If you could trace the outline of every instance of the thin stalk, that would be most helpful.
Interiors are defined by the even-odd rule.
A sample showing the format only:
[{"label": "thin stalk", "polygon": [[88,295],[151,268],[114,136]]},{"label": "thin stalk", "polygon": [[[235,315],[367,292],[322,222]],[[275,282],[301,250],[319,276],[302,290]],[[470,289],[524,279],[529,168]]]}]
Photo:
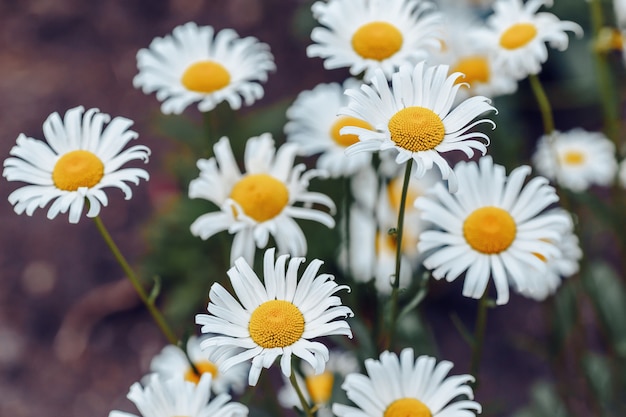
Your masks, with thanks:
[{"label": "thin stalk", "polygon": [[479,382],[478,373],[481,361],[486,329],[487,317],[487,311],[489,307],[488,290],[487,288],[479,301],[472,347],[472,352],[470,366],[470,375],[474,376],[475,380],[473,387],[475,391],[478,387]]},{"label": "thin stalk", "polygon": [[100,217],[96,216],[94,221],[98,230],[117,261],[120,265],[142,301],[148,310],[157,325],[170,344],[177,345],[179,341],[170,328],[162,315],[154,303],[148,296],[142,285],[134,272],[105,227]]},{"label": "thin stalk", "polygon": [[552,108],[546,93],[537,75],[532,73],[529,77],[530,85],[538,103],[542,118],[545,134],[550,135],[555,130],[555,126]]},{"label": "thin stalk", "polygon": [[392,348],[398,314],[398,298],[400,279],[401,266],[402,248],[402,242],[404,222],[406,202],[413,161],[414,160],[410,159],[407,161],[399,208],[398,219],[396,231],[396,254],[394,278],[392,284],[392,291],[390,300],[391,306],[391,321],[389,331],[389,337],[387,341],[387,348]]},{"label": "thin stalk", "polygon": [[298,384],[297,383],[295,371],[292,369],[291,375],[290,375],[289,379],[301,403],[303,409],[307,417],[313,417],[313,412],[311,408],[305,398]]}]

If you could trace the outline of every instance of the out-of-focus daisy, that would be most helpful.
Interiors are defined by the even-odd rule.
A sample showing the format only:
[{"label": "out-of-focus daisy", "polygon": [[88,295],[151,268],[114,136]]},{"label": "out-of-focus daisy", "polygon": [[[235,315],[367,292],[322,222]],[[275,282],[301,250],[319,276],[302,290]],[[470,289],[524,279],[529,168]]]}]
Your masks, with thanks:
[{"label": "out-of-focus daisy", "polygon": [[260,83],[266,81],[269,71],[275,70],[274,60],[267,44],[259,42],[255,37],[240,38],[233,29],[224,29],[216,34],[214,28],[210,26],[198,27],[193,21],[184,25],[176,27],[171,35],[155,38],[147,49],[141,49],[137,54],[137,65],[139,72],[133,80],[133,85],[147,94],[155,92],[158,100],[162,102],[161,111],[166,114],[174,113],[179,114],[191,103],[198,102],[198,109],[203,112],[209,111],[223,101],[227,101],[232,109],[240,109],[243,100],[247,106],[263,97],[264,91]]},{"label": "out-of-focus daisy", "polygon": [[131,140],[138,138],[136,133],[128,128],[134,123],[127,118],[116,117],[111,120],[110,116],[94,108],[86,111],[80,106],[68,110],[63,119],[55,111],[43,123],[43,132],[47,142],[34,139],[20,134],[15,145],[9,153],[13,156],[5,159],[3,175],[9,181],[21,181],[29,184],[12,192],[8,198],[17,214],[27,213],[30,217],[37,208],[42,208],[52,201],[47,213],[49,220],[69,211],[69,223],[78,223],[87,199],[88,203],[87,217],[96,217],[102,207],[108,205],[108,197],[102,189],[113,186],[122,190],[127,200],[132,197],[132,191],[127,183],[138,184],[140,179],[149,180],[149,175],[145,170],[138,168],[121,168],[126,162],[137,160],[147,162],[150,151],[146,146],[138,145],[123,149]]},{"label": "out-of-focus daisy", "polygon": [[579,128],[566,132],[555,131],[550,135],[544,135],[539,139],[536,151],[532,158],[533,163],[540,174],[552,180],[561,186],[578,192],[583,191],[593,185],[607,186],[613,183],[618,168],[615,153],[615,147],[612,141],[600,132],[589,132]]},{"label": "out-of-focus daisy", "polygon": [[337,116],[340,109],[347,104],[348,98],[343,94],[345,89],[351,87],[356,87],[361,84],[355,79],[347,79],[343,85],[337,83],[327,84],[320,84],[311,90],[301,92],[286,113],[288,121],[285,126],[286,141],[298,144],[299,154],[306,156],[310,156],[321,153],[317,161],[317,167],[328,172],[331,177],[349,176],[354,174],[365,166],[370,164],[372,154],[363,154],[348,158],[345,154],[345,149],[358,141],[358,137],[351,134],[343,135],[339,133],[344,126],[351,125],[360,126],[367,129],[373,129],[368,123],[348,116]]},{"label": "out-of-focus daisy", "polygon": [[580,247],[578,238],[574,232],[574,225],[571,216],[567,212],[562,211],[569,221],[567,225],[562,228],[561,234],[561,238],[558,242],[554,242],[560,250],[560,256],[547,259],[537,254],[538,258],[546,263],[546,269],[544,273],[530,273],[526,275],[531,282],[527,289],[520,291],[520,294],[538,301],[545,300],[549,295],[554,294],[560,285],[563,278],[567,278],[578,272],[579,268],[579,262],[583,255]]},{"label": "out-of-focus daisy", "polygon": [[615,15],[615,19],[618,26],[623,29],[626,28],[626,0],[613,0],[614,11]]},{"label": "out-of-focus daisy", "polygon": [[423,264],[432,271],[433,277],[451,282],[465,272],[463,296],[479,299],[485,293],[490,276],[494,282],[497,295],[496,304],[506,304],[509,299],[509,280],[518,291],[532,290],[532,283],[526,275],[529,268],[545,273],[546,265],[540,258],[550,259],[561,256],[558,246],[562,230],[569,220],[562,212],[543,212],[547,207],[558,201],[558,195],[545,177],[535,177],[524,186],[525,179],[530,172],[530,167],[522,166],[514,169],[507,179],[504,167],[493,163],[490,156],[481,158],[479,162],[459,163],[455,168],[459,181],[459,192],[452,196],[440,183],[431,188],[431,195],[416,199],[416,206],[422,210],[422,216],[441,230],[427,230],[421,234],[417,249],[421,252],[428,252]]},{"label": "out-of-focus daisy", "polygon": [[463,10],[459,11],[457,6],[445,14],[443,29],[444,34],[442,39],[445,46],[440,52],[433,53],[433,58],[429,62],[444,64],[450,66],[450,73],[460,72],[464,76],[457,79],[457,83],[462,83],[462,88],[458,90],[457,101],[461,100],[473,95],[479,95],[491,98],[514,93],[517,89],[517,80],[507,72],[498,68],[488,46],[474,38],[480,37],[480,32],[485,30],[481,21],[477,23],[473,14]]},{"label": "out-of-focus daisy", "polygon": [[[244,157],[245,173],[241,173],[231,149],[229,140],[225,137],[221,138],[214,147],[215,158],[201,159],[196,163],[200,171],[199,177],[190,182],[189,197],[206,199],[216,204],[221,210],[201,215],[191,225],[191,233],[205,240],[224,229],[235,235],[231,251],[231,261],[242,256],[252,264],[256,247],[263,248],[267,246],[271,234],[280,252],[300,256],[306,254],[307,246],[304,234],[294,219],[298,218],[316,221],[330,228],[334,227],[334,219],[327,213],[308,206],[314,204],[328,207],[332,213],[335,209],[333,201],[324,194],[308,191],[309,180],[322,172],[314,170],[305,172],[305,164],[294,165],[297,148],[296,144],[285,144],[276,151],[272,135],[266,134],[247,140]],[[301,202],[305,206],[295,206]]]},{"label": "out-of-focus daisy", "polygon": [[469,417],[481,412],[482,406],[473,400],[473,389],[467,384],[475,379],[470,375],[447,376],[453,365],[450,361],[436,362],[435,358],[423,355],[415,359],[413,349],[405,347],[399,355],[386,351],[381,354],[379,361],[371,358],[364,361],[368,376],[361,374],[351,374],[347,376],[342,387],[356,407],[335,403],[331,409],[338,417],[392,417],[415,416],[444,417]]},{"label": "out-of-focus daisy", "polygon": [[150,370],[166,377],[183,375],[185,380],[198,383],[203,373],[210,373],[212,377],[211,387],[215,393],[223,393],[232,390],[240,394],[245,387],[248,370],[244,363],[230,368],[227,372],[220,368],[224,357],[219,347],[208,347],[203,350],[200,346],[200,338],[193,336],[188,339],[186,346],[186,352],[176,345],[166,345],[160,353],[153,358],[150,364]]},{"label": "out-of-focus daisy", "polygon": [[252,359],[252,364],[249,375],[249,385],[256,385],[262,368],[269,368],[279,356],[282,373],[287,377],[291,375],[292,354],[309,363],[314,369],[316,374],[322,373],[329,358],[328,348],[323,344],[312,339],[332,335],[344,335],[353,337],[347,321],[335,319],[352,315],[352,311],[341,304],[340,298],[333,294],[349,287],[335,284],[332,274],[317,274],[323,262],[317,258],[310,262],[298,281],[298,268],[305,259],[295,257],[288,260],[289,255],[281,255],[275,261],[275,248],[270,248],[264,254],[264,284],[243,258],[239,258],[227,273],[238,300],[231,295],[218,282],[212,285],[209,296],[208,314],[196,315],[196,323],[202,325],[202,332],[214,335],[203,340],[201,346],[219,346],[244,350],[222,362],[225,370],[236,364]]},{"label": "out-of-focus daisy", "polygon": [[477,41],[489,45],[495,56],[495,63],[518,80],[526,78],[529,74],[538,74],[541,70],[541,66],[548,58],[547,43],[553,48],[563,51],[567,49],[569,42],[567,31],[572,32],[580,37],[583,33],[582,28],[577,23],[569,21],[562,21],[550,12],[537,12],[542,5],[548,6],[552,5],[552,0],[530,0],[525,3],[521,0],[498,0],[493,4],[494,13],[488,17],[486,23],[489,30],[483,33]]},{"label": "out-of-focus daisy", "polygon": [[127,398],[134,403],[139,411],[140,415],[119,411],[111,411],[108,417],[171,417],[175,416],[196,417],[218,416],[223,417],[244,417],[248,415],[248,409],[245,405],[235,402],[230,402],[231,397],[227,394],[220,394],[211,399],[211,382],[212,378],[210,372],[202,375],[197,384],[186,380],[180,375],[170,378],[164,378],[157,374],[149,374],[145,388],[140,383],[136,383],[131,386]]},{"label": "out-of-focus daisy", "polygon": [[[390,234],[390,230],[396,228],[401,197],[403,178],[398,176],[383,184],[380,188],[375,206],[371,209],[359,203],[358,193],[355,192],[356,202],[350,210],[350,235],[345,238],[349,247],[340,254],[340,262],[356,281],[367,282],[374,278],[376,289],[382,294],[389,294],[393,288],[391,284],[396,266],[397,240],[396,234]],[[420,179],[412,177],[409,182],[402,240],[402,250],[400,274],[400,288],[408,287],[419,260],[417,245],[419,233],[425,228],[419,212],[413,205],[416,198],[424,194],[427,188],[435,182],[434,176],[428,175]]]},{"label": "out-of-focus daisy", "polygon": [[[333,415],[330,407],[334,386],[340,384],[347,374],[359,372],[359,365],[358,361],[353,353],[348,351],[344,352],[333,350],[329,354],[329,358],[324,372],[320,374],[316,375],[313,368],[305,362],[301,362],[301,368],[304,378],[296,373],[296,379],[299,388],[308,403],[312,403],[318,410],[316,414],[319,417],[330,417]],[[284,407],[290,409],[303,407],[293,386],[287,378],[284,378],[284,384],[278,394],[279,403]]]},{"label": "out-of-focus daisy", "polygon": [[372,77],[374,69],[381,69],[387,78],[402,64],[414,64],[428,57],[428,49],[440,47],[437,37],[440,14],[434,10],[433,4],[429,1],[411,0],[332,0],[315,2],[312,7],[313,15],[324,27],[316,27],[310,35],[315,43],[307,48],[307,56],[324,58],[324,68],[329,69],[348,67],[353,77],[363,73],[366,80]]},{"label": "out-of-focus daisy", "polygon": [[439,167],[443,179],[447,179],[451,191],[456,190],[457,182],[453,171],[440,153],[456,150],[464,152],[468,157],[472,157],[475,149],[484,154],[489,140],[485,134],[474,130],[475,126],[484,123],[495,125],[490,119],[473,120],[487,111],[495,111],[486,97],[476,96],[469,98],[452,109],[453,102],[460,85],[455,82],[462,74],[456,73],[448,76],[448,67],[444,65],[426,67],[422,61],[416,67],[402,66],[399,71],[393,74],[391,89],[381,71],[376,72],[372,85],[364,85],[359,89],[350,89],[345,92],[351,99],[347,108],[343,110],[343,114],[364,120],[378,130],[374,131],[355,126],[348,126],[341,129],[341,134],[355,134],[359,136],[359,142],[346,149],[346,154],[351,155],[361,152],[371,152],[393,150],[397,151],[396,163],[403,164],[412,158],[416,163],[415,175],[420,179],[434,164]]}]

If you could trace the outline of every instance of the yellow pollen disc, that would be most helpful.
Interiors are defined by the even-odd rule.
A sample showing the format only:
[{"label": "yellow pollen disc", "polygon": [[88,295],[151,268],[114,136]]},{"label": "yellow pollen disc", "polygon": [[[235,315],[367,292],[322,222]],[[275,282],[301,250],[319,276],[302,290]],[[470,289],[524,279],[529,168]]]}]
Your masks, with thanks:
[{"label": "yellow pollen disc", "polygon": [[422,402],[414,398],[401,398],[391,403],[384,412],[383,417],[432,417],[432,414],[429,408]]},{"label": "yellow pollen disc", "polygon": [[414,106],[405,108],[397,112],[389,121],[388,126],[390,132],[391,140],[398,146],[411,152],[427,151],[433,149],[443,141],[445,134],[445,128],[441,118],[428,108]]},{"label": "yellow pollen disc", "polygon": [[85,187],[90,188],[98,184],[104,175],[104,164],[96,155],[88,151],[82,150],[75,150],[67,153],[60,157],[55,166],[52,173],[52,179],[56,187],[62,190],[71,191],[75,191],[81,187]]},{"label": "yellow pollen disc", "polygon": [[212,363],[208,361],[202,361],[193,364],[198,372],[197,373],[190,367],[185,374],[184,378],[188,381],[198,384],[203,373],[210,373],[214,380],[218,374],[218,370],[216,366]]},{"label": "yellow pollen disc", "polygon": [[515,239],[516,233],[516,225],[514,220],[510,214],[505,210],[497,207],[490,206],[486,206],[475,210],[467,217],[463,225],[463,233],[466,240],[472,248],[482,253],[489,254],[494,254],[499,253],[507,249]]},{"label": "yellow pollen disc", "polygon": [[487,59],[483,56],[469,56],[460,59],[450,73],[459,72],[465,74],[465,78],[458,78],[456,82],[459,83],[466,83],[473,85],[476,83],[487,83],[490,78],[490,71]]},{"label": "yellow pollen disc", "polygon": [[401,49],[403,42],[403,35],[395,26],[389,23],[380,21],[376,21],[361,26],[354,34],[351,41],[352,46],[355,52],[363,58],[381,61],[390,57]]},{"label": "yellow pollen disc", "polygon": [[332,395],[332,392],[334,380],[334,376],[330,371],[326,371],[318,375],[313,375],[306,377],[305,382],[307,389],[314,404],[323,404],[328,403]]},{"label": "yellow pollen disc", "polygon": [[254,310],[251,316],[249,324],[249,330],[250,336],[255,343],[264,348],[273,348],[289,346],[299,340],[304,332],[304,318],[300,310],[293,303],[283,300],[271,300],[262,304]]},{"label": "yellow pollen disc", "polygon": [[562,162],[567,165],[580,165],[584,163],[585,161],[585,157],[584,153],[578,151],[572,150],[565,152],[562,156]]},{"label": "yellow pollen disc", "polygon": [[181,82],[187,90],[203,93],[211,93],[221,89],[229,85],[231,77],[227,69],[222,65],[214,61],[206,60],[194,63],[188,67],[182,75]]},{"label": "yellow pollen disc", "polygon": [[[390,203],[392,208],[397,211],[399,210],[401,201],[403,184],[403,178],[397,177],[391,180],[387,186],[387,190],[389,198]],[[407,211],[411,209],[412,204],[421,194],[417,188],[409,186],[407,191],[406,200],[406,206],[405,208]]]},{"label": "yellow pollen disc", "polygon": [[373,130],[372,126],[368,123],[360,119],[353,117],[347,116],[343,116],[338,118],[332,126],[331,125],[330,134],[331,138],[340,146],[347,147],[359,141],[358,136],[354,134],[346,134],[342,135],[339,133],[342,128],[348,126],[353,126]]},{"label": "yellow pollen disc", "polygon": [[534,39],[537,34],[537,30],[534,24],[530,23],[516,23],[503,32],[499,42],[501,47],[508,50],[513,50],[524,46]]},{"label": "yellow pollen disc", "polygon": [[267,174],[251,174],[242,178],[239,182],[235,184],[229,197],[239,204],[245,214],[258,222],[266,221],[273,218],[279,214],[289,202],[289,193],[287,188],[283,182]]}]

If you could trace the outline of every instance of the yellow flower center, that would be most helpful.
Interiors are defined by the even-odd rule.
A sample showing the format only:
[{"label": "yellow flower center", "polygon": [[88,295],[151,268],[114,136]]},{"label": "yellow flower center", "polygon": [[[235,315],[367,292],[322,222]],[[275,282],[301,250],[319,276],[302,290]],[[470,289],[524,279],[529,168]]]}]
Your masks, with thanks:
[{"label": "yellow flower center", "polygon": [[534,39],[537,34],[537,28],[531,23],[516,23],[503,32],[500,38],[500,44],[504,49],[513,50],[524,46]]},{"label": "yellow flower center", "polygon": [[383,417],[432,417],[432,414],[429,408],[422,402],[414,398],[401,398],[391,403],[384,412]]},{"label": "yellow flower center", "polygon": [[214,61],[207,60],[194,63],[187,68],[183,74],[181,80],[184,87],[191,91],[203,93],[211,93],[221,89],[229,85],[231,77],[227,69],[222,65]]},{"label": "yellow flower center", "polygon": [[354,134],[345,134],[343,135],[339,133],[342,128],[348,126],[354,126],[363,128],[373,130],[372,126],[368,123],[360,119],[353,117],[347,116],[343,116],[338,118],[332,126],[331,125],[330,134],[331,138],[340,146],[347,147],[359,141],[358,136]]},{"label": "yellow flower center", "polygon": [[289,193],[287,188],[283,182],[267,174],[251,174],[244,177],[238,182],[234,186],[229,197],[237,202],[245,214],[258,222],[266,221],[273,218],[279,214],[289,202]]},{"label": "yellow flower center", "polygon": [[398,146],[406,150],[413,152],[425,151],[433,149],[443,141],[445,134],[445,128],[441,118],[430,109],[418,106],[414,106],[405,108],[397,112],[389,121],[388,126],[390,132],[391,140]]},{"label": "yellow flower center", "polygon": [[572,150],[565,152],[562,156],[562,162],[567,165],[580,165],[584,163],[585,161],[585,156],[582,152],[574,150]]},{"label": "yellow flower center", "polygon": [[463,225],[463,233],[466,240],[472,248],[482,253],[489,254],[494,254],[499,253],[507,249],[515,239],[516,233],[516,223],[510,214],[506,210],[496,207],[490,206],[486,206],[477,209],[470,214],[466,219]]},{"label": "yellow flower center", "polygon": [[[404,179],[401,177],[395,177],[388,183],[387,189],[389,200],[392,208],[397,211],[399,210],[401,201],[403,184]],[[409,211],[412,209],[413,203],[421,194],[420,190],[417,187],[409,185],[407,190],[406,201],[406,205],[405,210]]]},{"label": "yellow flower center", "polygon": [[306,376],[305,383],[310,396],[314,404],[325,404],[329,402],[332,395],[332,392],[334,380],[334,374],[328,371],[324,371],[323,374]]},{"label": "yellow flower center", "polygon": [[208,361],[200,361],[202,362],[193,363],[198,373],[194,369],[190,367],[185,374],[184,378],[188,381],[198,384],[203,373],[210,373],[214,379],[218,376],[218,371],[217,366],[212,363]]},{"label": "yellow flower center", "polygon": [[248,328],[252,340],[258,345],[264,348],[273,348],[289,346],[299,340],[304,332],[305,323],[304,318],[300,310],[293,303],[283,300],[270,300],[260,305],[252,312]]},{"label": "yellow flower center", "polygon": [[473,85],[476,83],[487,83],[490,78],[490,68],[486,57],[477,55],[475,56],[470,56],[459,59],[456,65],[452,70],[451,73],[456,72],[460,72],[464,74],[465,78],[458,78],[456,82],[459,83],[464,82]]},{"label": "yellow flower center", "polygon": [[354,51],[363,58],[381,61],[390,57],[401,49],[403,42],[403,35],[395,26],[389,23],[380,21],[376,21],[361,26],[354,34],[351,41]]},{"label": "yellow flower center", "polygon": [[71,191],[75,191],[81,187],[85,187],[90,188],[98,184],[104,175],[104,164],[96,155],[88,151],[82,150],[75,150],[67,153],[60,157],[54,167],[52,174],[52,179],[56,187],[62,190]]}]

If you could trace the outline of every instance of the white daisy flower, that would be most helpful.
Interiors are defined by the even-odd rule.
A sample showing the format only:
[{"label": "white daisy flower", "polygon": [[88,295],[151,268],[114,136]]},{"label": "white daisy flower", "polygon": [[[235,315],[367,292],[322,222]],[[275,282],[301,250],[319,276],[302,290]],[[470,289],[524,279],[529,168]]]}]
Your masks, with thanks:
[{"label": "white daisy flower", "polygon": [[[332,412],[330,408],[334,386],[340,384],[343,379],[350,373],[359,372],[359,363],[354,353],[347,351],[330,350],[329,354],[329,358],[324,372],[316,375],[314,370],[307,362],[301,362],[301,369],[303,377],[296,373],[296,380],[301,392],[307,402],[314,405],[317,408],[316,417],[332,417]],[[283,377],[283,386],[278,393],[278,401],[284,408],[291,409],[296,408],[301,409],[302,405],[296,391],[291,383],[287,378]]]},{"label": "white daisy flower", "polygon": [[[324,194],[308,191],[309,180],[323,173],[312,169],[306,172],[304,164],[293,165],[297,149],[295,144],[284,144],[276,151],[271,135],[267,133],[250,139],[246,143],[244,162],[246,172],[242,174],[233,155],[228,137],[221,138],[214,147],[215,158],[198,160],[197,165],[200,170],[200,176],[190,182],[189,197],[209,200],[219,207],[221,211],[204,214],[194,221],[190,228],[193,235],[206,239],[223,230],[235,235],[231,251],[231,262],[242,255],[249,263],[253,262],[256,247],[263,248],[267,246],[270,234],[274,239],[280,253],[289,253],[295,256],[305,255],[307,250],[306,238],[294,218],[316,221],[330,228],[335,224],[332,216],[309,206],[316,204],[327,207],[332,213],[336,209],[333,201]],[[305,206],[296,206],[299,202]]]},{"label": "white daisy flower", "polygon": [[399,355],[386,351],[381,353],[379,361],[371,358],[364,361],[368,376],[356,373],[348,375],[342,387],[356,407],[335,403],[331,409],[338,417],[401,417],[408,416],[455,417],[467,417],[474,416],[482,411],[481,405],[473,400],[473,391],[469,383],[475,381],[471,375],[463,375],[447,376],[453,365],[450,361],[436,362],[435,358],[423,355],[415,359],[413,349],[405,347]]},{"label": "white daisy flower", "polygon": [[311,39],[316,43],[307,47],[307,56],[324,58],[324,68],[329,69],[348,67],[353,77],[363,73],[366,80],[371,78],[375,69],[381,69],[387,78],[399,67],[404,64],[414,64],[428,57],[428,50],[440,47],[437,37],[440,14],[434,10],[434,4],[428,1],[412,0],[332,0],[315,2],[312,6],[313,16],[325,27],[316,27],[311,34]]},{"label": "white daisy flower", "polygon": [[[340,253],[340,263],[344,270],[349,271],[354,279],[359,282],[367,282],[374,278],[377,291],[382,294],[390,295],[392,288],[391,282],[394,275],[396,266],[397,238],[388,232],[397,226],[403,181],[403,177],[395,177],[380,187],[375,208],[371,210],[358,203],[360,199],[356,198],[357,203],[352,205],[349,219],[350,223],[350,236],[345,238],[349,247]],[[404,222],[400,275],[400,288],[406,288],[410,285],[413,274],[417,267],[420,255],[417,249],[418,235],[425,227],[420,217],[419,210],[413,207],[413,203],[417,197],[424,194],[428,185],[434,183],[434,178],[427,174],[427,178],[417,179],[412,177],[409,182]]]},{"label": "white daisy flower", "polygon": [[546,263],[546,270],[542,273],[528,273],[527,278],[532,281],[528,288],[524,290],[518,291],[520,294],[538,301],[543,301],[549,296],[555,293],[561,283],[563,278],[567,278],[578,272],[579,268],[579,262],[583,254],[579,244],[578,238],[574,232],[574,224],[570,214],[563,210],[559,209],[569,221],[567,225],[562,228],[561,233],[561,239],[557,242],[552,242],[560,249],[560,256],[547,259],[536,253],[537,257]]},{"label": "white daisy flower", "polygon": [[569,220],[560,212],[542,212],[549,206],[558,201],[558,195],[545,177],[534,177],[524,187],[524,180],[530,172],[530,167],[522,166],[514,169],[507,179],[504,167],[493,163],[489,155],[476,162],[461,162],[455,168],[459,181],[459,192],[453,196],[440,183],[432,187],[430,196],[417,198],[415,205],[422,210],[422,217],[442,230],[427,230],[420,235],[418,250],[427,256],[423,262],[435,279],[445,278],[449,283],[465,272],[463,296],[479,299],[486,290],[490,276],[494,282],[497,295],[496,304],[506,304],[509,299],[509,282],[520,291],[532,290],[532,283],[527,276],[527,271],[530,267],[544,274],[546,267],[539,256],[549,259],[561,256],[558,246],[552,242],[560,242],[562,228]]},{"label": "white daisy flower", "polygon": [[492,98],[513,93],[517,90],[518,84],[517,80],[506,71],[501,70],[497,65],[488,47],[482,42],[477,41],[481,32],[485,31],[482,21],[477,22],[475,16],[466,11],[462,12],[456,8],[445,14],[443,35],[443,42],[445,46],[440,52],[433,53],[433,57],[429,62],[449,65],[451,74],[459,71],[464,76],[457,79],[457,83],[461,83],[456,100],[460,101],[474,95],[478,95]]},{"label": "white daisy flower", "polygon": [[360,90],[350,89],[345,92],[351,99],[343,114],[365,120],[378,131],[374,131],[355,126],[348,126],[341,129],[341,134],[355,134],[359,136],[359,142],[346,149],[346,154],[351,155],[361,152],[374,152],[392,149],[397,151],[396,163],[403,164],[412,158],[416,164],[415,174],[419,179],[435,164],[439,167],[443,179],[447,179],[451,191],[456,190],[457,182],[453,171],[440,153],[456,150],[464,152],[468,157],[472,157],[475,149],[484,154],[487,146],[480,139],[487,143],[490,139],[483,133],[474,131],[474,127],[482,123],[495,124],[489,119],[473,120],[487,111],[495,111],[486,97],[476,96],[467,99],[451,110],[459,85],[455,82],[463,74],[457,73],[448,76],[448,67],[444,65],[426,67],[422,61],[416,67],[402,66],[399,71],[393,74],[391,89],[381,71],[377,71],[371,85],[363,85]]},{"label": "white daisy flower", "polygon": [[342,86],[340,83],[320,84],[311,90],[301,92],[286,113],[288,120],[284,128],[287,142],[298,143],[300,155],[309,156],[322,153],[317,160],[317,168],[327,171],[332,178],[350,176],[371,163],[371,154],[363,154],[348,158],[345,154],[345,148],[359,141],[356,135],[343,135],[338,132],[346,125],[359,126],[369,130],[373,129],[368,123],[352,117],[344,116],[337,116],[339,110],[348,103],[348,98],[343,93],[346,88],[359,86],[360,82],[354,79],[347,79]]},{"label": "white daisy flower", "polygon": [[[221,366],[225,356],[219,347],[208,347],[203,350],[200,346],[201,339],[196,336],[192,336],[188,340],[186,346],[186,352],[176,345],[166,345],[160,353],[153,358],[150,364],[150,370],[165,377],[183,375],[186,380],[197,384],[204,373],[210,373],[212,377],[211,389],[216,393],[225,393],[232,389],[234,392],[241,393],[245,387],[248,370],[244,363],[231,367],[228,371],[224,371]],[[193,363],[193,369],[189,362]]]},{"label": "white daisy flower", "polygon": [[134,122],[124,117],[116,117],[111,120],[110,116],[94,108],[84,111],[83,106],[68,109],[63,120],[55,111],[43,123],[43,132],[47,142],[34,139],[20,134],[15,145],[9,153],[13,156],[5,159],[3,175],[9,181],[21,181],[29,184],[12,192],[8,198],[17,214],[27,213],[30,217],[37,208],[42,208],[53,201],[47,213],[49,220],[69,211],[69,223],[78,223],[87,199],[88,203],[87,217],[96,217],[100,212],[101,207],[108,205],[108,198],[103,189],[107,187],[116,187],[122,190],[127,200],[132,197],[132,191],[127,182],[138,184],[140,179],[149,180],[149,175],[145,170],[137,168],[120,168],[128,162],[135,160],[147,162],[150,151],[146,146],[138,145],[123,149],[131,140],[138,138],[137,133],[128,129]]},{"label": "white daisy flower", "polygon": [[244,417],[248,415],[248,409],[245,405],[235,402],[229,402],[231,398],[229,394],[220,394],[211,399],[211,384],[212,380],[210,372],[202,375],[198,384],[184,380],[182,375],[166,379],[157,374],[148,375],[148,381],[144,388],[138,382],[131,386],[127,398],[133,402],[139,411],[140,415],[119,411],[111,411],[108,417],[171,417],[175,416],[198,417],[218,416],[223,417]]},{"label": "white daisy flower", "polygon": [[267,44],[259,42],[255,37],[240,38],[233,29],[223,29],[216,34],[214,28],[210,26],[198,27],[193,21],[184,25],[176,27],[171,35],[155,38],[147,49],[141,49],[137,54],[137,65],[139,72],[133,79],[133,85],[147,94],[155,92],[158,100],[162,101],[161,110],[164,114],[181,114],[190,103],[198,102],[198,109],[203,112],[210,111],[223,101],[227,101],[232,109],[239,109],[244,101],[248,106],[263,97],[264,91],[260,83],[267,80],[268,72],[275,70],[274,60]]},{"label": "white daisy flower", "polygon": [[298,269],[304,258],[291,258],[287,265],[288,255],[282,255],[275,261],[275,248],[270,248],[264,254],[264,284],[243,258],[239,258],[228,272],[229,278],[238,300],[231,295],[217,282],[212,285],[209,296],[208,314],[197,314],[196,323],[202,325],[201,332],[215,335],[202,341],[201,347],[220,346],[244,350],[222,362],[225,370],[236,364],[252,359],[252,364],[249,376],[249,385],[256,385],[262,368],[269,368],[280,355],[280,365],[284,376],[290,377],[292,354],[311,364],[317,374],[322,373],[329,358],[328,348],[323,344],[312,339],[332,335],[343,335],[353,337],[347,321],[335,319],[352,315],[352,311],[341,304],[340,298],[334,294],[341,289],[350,289],[344,285],[337,285],[330,274],[317,274],[323,261],[316,259],[311,261],[298,282]]},{"label": "white daisy flower", "polygon": [[618,167],[615,155],[615,147],[612,141],[600,132],[589,132],[579,128],[564,133],[556,131],[549,135],[544,135],[539,139],[536,151],[532,158],[533,164],[541,175],[545,176],[563,187],[578,192],[584,191],[593,185],[609,186],[613,183]]},{"label": "white daisy flower", "polygon": [[489,30],[482,34],[481,39],[476,41],[489,46],[495,56],[495,63],[518,80],[524,79],[531,74],[538,74],[541,70],[541,65],[548,59],[548,50],[544,44],[548,43],[550,47],[563,51],[567,49],[569,42],[567,31],[572,32],[580,38],[584,32],[578,23],[568,21],[562,21],[552,13],[538,11],[542,5],[551,6],[553,0],[530,0],[525,3],[521,0],[497,0],[493,5],[494,13],[488,17],[486,23]]}]

